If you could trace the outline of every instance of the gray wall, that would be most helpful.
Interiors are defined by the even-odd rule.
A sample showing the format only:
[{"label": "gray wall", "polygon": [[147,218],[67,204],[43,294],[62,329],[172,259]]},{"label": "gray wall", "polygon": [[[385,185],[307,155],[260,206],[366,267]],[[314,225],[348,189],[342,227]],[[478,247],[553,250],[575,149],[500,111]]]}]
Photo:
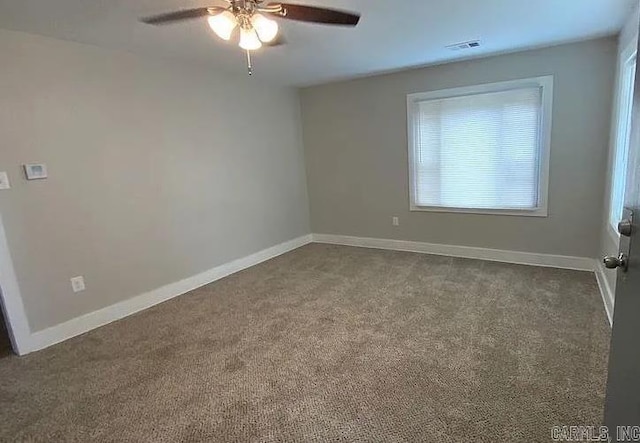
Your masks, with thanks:
[{"label": "gray wall", "polygon": [[[0,192],[0,210],[31,330],[39,330],[193,275],[309,232],[308,208],[297,91],[267,87],[254,78],[231,78],[159,61],[146,60],[130,54],[9,31],[0,32],[0,170],[9,172],[13,189]],[[30,162],[45,162],[49,169],[49,180],[26,182],[19,165]],[[68,278],[78,275],[86,277],[87,291],[74,295]]]},{"label": "gray wall", "polygon": [[[413,70],[304,89],[301,93],[305,155],[309,190],[312,232],[319,233],[395,239],[585,257],[595,257],[599,249],[612,94],[616,53],[616,39],[612,37],[585,42]],[[545,75],[554,74],[554,103],[550,171],[549,216],[545,218],[420,212],[409,212],[406,112],[406,95],[411,93]],[[400,216],[400,227],[392,227],[392,216]]]}]

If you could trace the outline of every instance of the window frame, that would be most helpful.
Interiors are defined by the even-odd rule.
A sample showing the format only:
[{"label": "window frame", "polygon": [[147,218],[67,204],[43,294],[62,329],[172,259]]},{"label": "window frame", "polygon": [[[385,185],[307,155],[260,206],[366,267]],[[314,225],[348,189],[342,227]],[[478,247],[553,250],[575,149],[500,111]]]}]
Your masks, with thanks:
[{"label": "window frame", "polygon": [[[479,214],[516,216],[548,217],[549,166],[550,160],[553,94],[553,75],[544,76],[439,90],[433,91],[408,94],[407,99],[408,154],[409,168],[409,211]],[[424,101],[498,92],[535,87],[541,88],[541,102],[538,174],[538,203],[535,208],[527,209],[471,208],[463,208],[436,206],[421,206],[416,204],[416,142],[415,137],[417,109],[417,104]]]},{"label": "window frame", "polygon": [[[625,168],[621,171],[617,171],[618,162],[620,154],[628,157],[630,145],[630,132],[631,128],[630,119],[632,110],[633,92],[635,85],[635,74],[636,70],[632,68],[631,77],[631,91],[625,91],[626,82],[629,71],[627,71],[627,66],[633,59],[636,66],[638,62],[637,55],[636,37],[620,53],[618,61],[616,100],[614,112],[614,118],[612,126],[613,131],[612,138],[612,153],[610,171],[610,185],[608,198],[607,225],[607,229],[610,235],[615,242],[619,241],[620,235],[617,229],[617,225],[620,220],[614,218],[614,204],[616,199],[615,188],[616,177],[620,174],[623,181],[623,186],[621,200],[624,209],[625,192],[624,185],[628,171],[626,161],[623,161]],[[622,147],[620,144],[622,138],[626,139],[624,148],[624,152],[619,149]],[[627,113],[627,118],[623,120],[623,113]],[[623,103],[625,98],[632,103]]]}]

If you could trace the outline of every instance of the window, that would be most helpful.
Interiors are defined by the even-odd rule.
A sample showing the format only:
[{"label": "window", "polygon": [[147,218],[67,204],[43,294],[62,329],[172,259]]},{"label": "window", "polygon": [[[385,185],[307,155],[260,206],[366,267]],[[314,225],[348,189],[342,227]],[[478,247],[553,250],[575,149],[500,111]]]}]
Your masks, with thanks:
[{"label": "window", "polygon": [[623,210],[628,158],[630,141],[631,113],[633,100],[636,64],[635,39],[633,45],[623,52],[620,59],[616,116],[612,174],[609,219],[609,223],[612,233],[617,237],[617,224],[621,220]]},{"label": "window", "polygon": [[553,78],[544,77],[409,95],[408,102],[409,157],[411,210],[417,210],[541,216],[547,216],[548,164],[550,140],[551,102]]}]

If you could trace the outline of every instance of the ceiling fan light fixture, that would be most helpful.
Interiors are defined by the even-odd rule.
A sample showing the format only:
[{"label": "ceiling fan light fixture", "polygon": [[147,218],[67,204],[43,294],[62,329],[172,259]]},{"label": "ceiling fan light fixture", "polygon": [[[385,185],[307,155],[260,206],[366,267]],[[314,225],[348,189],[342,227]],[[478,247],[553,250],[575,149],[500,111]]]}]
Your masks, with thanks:
[{"label": "ceiling fan light fixture", "polygon": [[232,12],[227,10],[219,14],[213,15],[208,18],[208,23],[210,27],[221,39],[229,41],[233,31],[237,25],[237,21],[236,18]]},{"label": "ceiling fan light fixture", "polygon": [[266,0],[224,0],[227,6],[213,6],[184,9],[152,16],[140,18],[141,22],[152,25],[161,25],[197,19],[207,18],[208,24],[214,33],[223,40],[229,41],[234,35],[234,29],[239,28],[240,33],[239,45],[246,53],[249,75],[252,75],[251,51],[258,50],[266,43],[270,46],[278,46],[284,43],[283,39],[275,40],[279,32],[279,25],[272,18],[327,25],[348,26],[354,27],[359,23],[360,14],[328,8],[285,3],[273,3]]},{"label": "ceiling fan light fixture", "polygon": [[251,50],[256,50],[262,48],[262,43],[258,37],[255,29],[250,27],[251,28],[241,28],[240,39],[239,46],[243,49],[250,51]]},{"label": "ceiling fan light fixture", "polygon": [[261,14],[257,13],[251,17],[251,23],[256,31],[260,40],[266,43],[270,42],[274,40],[278,32],[278,26],[277,22],[268,18]]}]

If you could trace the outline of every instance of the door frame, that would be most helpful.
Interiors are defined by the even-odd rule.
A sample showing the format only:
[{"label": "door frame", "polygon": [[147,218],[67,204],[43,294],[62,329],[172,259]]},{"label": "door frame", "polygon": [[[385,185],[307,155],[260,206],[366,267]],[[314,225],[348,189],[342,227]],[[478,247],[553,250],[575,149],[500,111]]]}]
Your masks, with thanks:
[{"label": "door frame", "polygon": [[31,351],[30,344],[31,333],[23,303],[16,275],[10,253],[2,220],[2,216],[0,216],[0,307],[3,310],[4,316],[14,352],[21,356]]}]

